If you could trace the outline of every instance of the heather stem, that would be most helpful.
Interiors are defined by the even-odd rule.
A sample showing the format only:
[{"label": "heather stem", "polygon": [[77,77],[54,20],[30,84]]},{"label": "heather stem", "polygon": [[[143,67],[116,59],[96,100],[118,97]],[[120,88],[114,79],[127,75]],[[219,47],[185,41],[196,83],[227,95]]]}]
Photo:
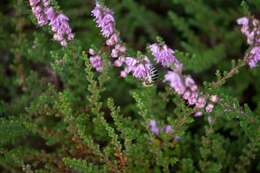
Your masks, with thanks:
[{"label": "heather stem", "polygon": [[239,63],[233,68],[224,76],[219,80],[214,82],[211,84],[213,88],[216,88],[222,86],[228,79],[232,77],[236,74],[237,74],[239,69],[247,64],[246,63],[245,61],[244,61],[242,61]]}]

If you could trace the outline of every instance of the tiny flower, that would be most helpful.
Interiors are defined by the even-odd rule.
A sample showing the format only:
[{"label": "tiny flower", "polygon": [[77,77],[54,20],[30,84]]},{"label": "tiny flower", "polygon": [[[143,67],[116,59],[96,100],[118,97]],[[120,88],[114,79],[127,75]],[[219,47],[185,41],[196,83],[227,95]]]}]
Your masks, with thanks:
[{"label": "tiny flower", "polygon": [[40,4],[40,0],[29,0],[30,6],[36,6],[39,2]]},{"label": "tiny flower", "polygon": [[196,92],[198,90],[198,86],[196,85],[192,85],[190,88],[192,92]]},{"label": "tiny flower", "polygon": [[130,57],[126,57],[125,64],[129,67],[133,67],[137,64],[137,60],[134,58]]},{"label": "tiny flower", "polygon": [[90,59],[90,63],[95,70],[99,72],[101,72],[103,70],[102,61],[101,57],[98,55],[94,55],[96,56],[91,56]]},{"label": "tiny flower", "polygon": [[147,78],[148,74],[149,76],[150,69],[145,66],[145,64],[141,64],[141,63],[137,65],[136,65],[133,71],[133,76],[137,78],[138,79],[143,79]]},{"label": "tiny flower", "polygon": [[195,81],[189,76],[185,78],[185,84],[187,87],[191,87],[191,86],[195,85]]},{"label": "tiny flower", "polygon": [[114,61],[114,66],[117,67],[121,67],[123,63],[123,59],[122,58],[118,58],[118,59]]},{"label": "tiny flower", "polygon": [[189,99],[188,97],[188,103],[190,106],[194,106],[192,105],[196,104],[197,100],[197,98],[193,96],[192,95]]},{"label": "tiny flower", "polygon": [[259,60],[260,62],[260,46],[252,48],[247,59],[248,64],[250,67],[251,68],[255,68],[258,62]]},{"label": "tiny flower", "polygon": [[191,94],[192,93],[188,90],[186,91],[185,91],[183,95],[183,99],[188,100],[190,98]]},{"label": "tiny flower", "polygon": [[158,129],[157,124],[155,120],[150,120],[149,125],[151,132],[156,135],[159,135],[159,127]]},{"label": "tiny flower", "polygon": [[214,107],[214,105],[210,103],[210,104],[207,105],[205,109],[207,113],[208,112],[212,112]]},{"label": "tiny flower", "polygon": [[119,39],[117,34],[116,33],[114,34],[106,41],[106,45],[108,46],[112,46],[116,44],[117,42],[118,44],[118,39]]},{"label": "tiny flower", "polygon": [[48,20],[52,21],[52,19],[53,21],[56,15],[54,9],[51,7],[50,7],[45,10],[45,14],[47,15]]},{"label": "tiny flower", "polygon": [[125,71],[121,71],[120,74],[121,77],[124,78],[126,77],[128,73]]},{"label": "tiny flower", "polygon": [[164,77],[164,81],[169,82],[171,87],[179,94],[181,95],[185,92],[186,88],[184,84],[180,75],[180,74],[177,73],[172,71],[168,71],[166,75]]},{"label": "tiny flower", "polygon": [[242,17],[238,19],[237,18],[237,23],[240,25],[248,25],[249,23],[249,19],[246,17]]},{"label": "tiny flower", "polygon": [[31,7],[32,7],[32,11],[37,20],[38,25],[43,26],[48,24],[51,26],[51,30],[54,32],[53,39],[59,42],[60,42],[61,45],[65,47],[67,46],[67,42],[68,40],[72,40],[74,37],[74,35],[73,35],[70,27],[68,21],[69,21],[68,17],[61,13],[61,14],[56,13],[53,7],[49,6],[49,0],[29,0]]},{"label": "tiny flower", "polygon": [[88,52],[89,52],[89,54],[93,56],[94,55],[96,54],[94,50],[95,49],[90,48]]},{"label": "tiny flower", "polygon": [[198,111],[200,112],[196,112],[194,115],[195,117],[199,117],[202,116],[202,112]]},{"label": "tiny flower", "polygon": [[41,1],[39,0],[30,0],[29,2],[32,9],[33,14],[35,17],[39,26],[43,26],[47,24],[48,24],[48,20],[45,14],[44,13],[44,9],[41,5]]},{"label": "tiny flower", "polygon": [[155,120],[150,120],[150,124],[149,122],[150,126],[155,127],[157,123],[156,122]]},{"label": "tiny flower", "polygon": [[158,135],[159,135],[159,128],[155,127],[151,127],[150,129],[153,134]]},{"label": "tiny flower", "polygon": [[199,108],[204,108],[206,104],[206,98],[204,97],[199,97],[196,103],[196,107]]},{"label": "tiny flower", "polygon": [[119,54],[119,51],[116,49],[112,49],[111,56],[113,58],[117,58]]},{"label": "tiny flower", "polygon": [[173,129],[172,128],[170,125],[166,125],[163,129],[163,130],[165,133],[169,133],[172,132]]},{"label": "tiny flower", "polygon": [[155,43],[149,46],[149,47],[152,53],[152,54],[155,58],[157,63],[159,63],[163,66],[165,67],[169,67],[171,64],[178,63],[178,67],[179,66],[179,62],[176,58],[174,54],[174,51],[166,46],[167,45],[160,46],[159,44]]},{"label": "tiny flower", "polygon": [[246,17],[241,17],[243,18],[239,18],[237,21],[238,24],[241,25],[241,32],[245,35],[247,39],[247,43],[250,45],[254,44],[255,43],[260,43],[260,40],[258,39],[260,34],[259,27],[260,29],[259,22],[257,19],[248,20],[250,19]]},{"label": "tiny flower", "polygon": [[217,95],[213,95],[210,97],[210,101],[214,102],[212,103],[217,103],[219,101],[219,97]]},{"label": "tiny flower", "polygon": [[115,34],[115,29],[114,27],[115,23],[115,19],[114,19],[112,11],[107,8],[104,7],[97,3],[96,2],[96,7],[92,10],[92,14],[95,18],[95,22],[96,21],[98,27],[101,28],[101,32],[102,34],[105,38],[109,38],[114,32]]}]

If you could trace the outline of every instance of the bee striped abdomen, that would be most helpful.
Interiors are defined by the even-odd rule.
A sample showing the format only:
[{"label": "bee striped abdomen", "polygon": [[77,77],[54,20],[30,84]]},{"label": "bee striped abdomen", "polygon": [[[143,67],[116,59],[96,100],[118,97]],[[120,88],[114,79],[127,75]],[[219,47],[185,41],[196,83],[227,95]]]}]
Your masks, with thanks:
[{"label": "bee striped abdomen", "polygon": [[150,73],[146,80],[143,82],[144,86],[149,86],[153,85],[155,81],[157,81],[159,77],[159,73],[156,67],[152,66],[154,67],[151,67]]}]

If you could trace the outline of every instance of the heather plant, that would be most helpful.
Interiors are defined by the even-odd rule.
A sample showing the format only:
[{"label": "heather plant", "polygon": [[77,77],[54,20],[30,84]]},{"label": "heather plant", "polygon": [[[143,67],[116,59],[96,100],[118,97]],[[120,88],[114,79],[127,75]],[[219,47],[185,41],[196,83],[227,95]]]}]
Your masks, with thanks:
[{"label": "heather plant", "polygon": [[173,172],[184,173],[220,173],[227,172],[231,173],[260,172],[259,154],[260,140],[260,62],[260,0],[239,1],[223,0],[168,0],[162,1],[154,0],[134,1],[136,0],[90,1],[75,0],[71,1],[45,0],[2,0],[0,4],[0,125],[0,170],[4,173],[15,173],[19,172],[32,173],[92,173],[104,172],[141,173]]}]

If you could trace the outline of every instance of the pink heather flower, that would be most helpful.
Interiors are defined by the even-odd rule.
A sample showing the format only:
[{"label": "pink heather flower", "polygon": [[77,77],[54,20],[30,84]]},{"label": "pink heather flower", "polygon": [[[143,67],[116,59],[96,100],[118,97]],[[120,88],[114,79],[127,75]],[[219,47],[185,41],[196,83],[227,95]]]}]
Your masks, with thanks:
[{"label": "pink heather flower", "polygon": [[[129,57],[127,57],[123,59],[123,63],[125,66],[123,71],[121,71],[120,76],[124,78],[129,74],[129,73],[134,71],[135,67],[138,62],[135,58]],[[115,63],[117,61],[116,59]]]},{"label": "pink heather flower", "polygon": [[103,65],[102,61],[101,56],[96,53],[94,49],[90,48],[88,52],[90,55],[90,60],[89,58],[91,66],[97,71],[100,72],[103,70]]},{"label": "pink heather flower", "polygon": [[125,71],[121,71],[120,73],[120,77],[124,78],[127,77],[128,73]]},{"label": "pink heather flower", "polygon": [[93,56],[94,55],[96,55],[96,53],[94,49],[90,48],[88,52],[89,54]]},{"label": "pink heather flower", "polygon": [[176,58],[173,50],[167,47],[167,45],[160,46],[159,44],[155,43],[149,46],[149,47],[152,53],[152,54],[155,58],[157,63],[159,63],[163,66],[165,67],[169,67],[170,65],[175,64],[179,69],[181,65],[181,64]]},{"label": "pink heather flower", "polygon": [[137,64],[137,60],[134,58],[130,57],[126,57],[125,64],[128,66],[126,67],[131,67],[131,69],[135,67],[134,66]]},{"label": "pink heather flower", "polygon": [[149,76],[151,67],[147,64],[143,64],[141,63],[137,65],[136,65],[133,70],[133,76],[137,78],[138,79],[145,79]]},{"label": "pink heather flower", "polygon": [[56,14],[53,8],[52,7],[48,7],[50,8],[45,9],[45,13],[49,21],[50,21],[54,20],[55,16],[56,16]]},{"label": "pink heather flower", "polygon": [[185,84],[187,87],[191,87],[191,86],[195,85],[195,81],[189,76],[188,75],[185,79]]},{"label": "pink heather flower", "polygon": [[166,125],[163,129],[163,130],[165,133],[169,133],[172,132],[173,129],[172,128],[170,125]]},{"label": "pink heather flower", "polygon": [[259,60],[260,62],[260,45],[259,47],[260,41],[260,27],[259,22],[257,19],[253,19],[250,21],[247,17],[243,17],[239,19],[238,18],[237,23],[240,25],[242,25],[241,30],[242,33],[246,36],[248,44],[250,45],[254,45],[251,47],[253,47],[250,51],[247,58],[246,57],[246,62],[247,62],[250,68],[255,68],[258,62]]},{"label": "pink heather flower", "polygon": [[214,105],[210,103],[210,104],[207,105],[205,109],[207,113],[208,112],[212,112],[214,107]]},{"label": "pink heather flower", "polygon": [[40,0],[29,0],[30,6],[36,6],[39,2],[40,4]]},{"label": "pink heather flower", "polygon": [[238,19],[237,20],[237,24],[241,25],[241,31],[247,38],[247,40],[248,44],[252,44],[254,40],[254,36],[255,36],[254,32],[250,30],[249,23],[249,19],[247,17],[243,17]]},{"label": "pink heather flower", "polygon": [[74,36],[68,22],[69,21],[68,17],[63,14],[60,14],[55,17],[52,16],[56,14],[49,13],[50,23],[52,30],[54,33],[54,37],[53,35],[54,40],[58,41],[60,42],[62,46],[66,47],[67,46],[67,42],[68,40],[72,40],[74,37]]},{"label": "pink heather flower", "polygon": [[126,47],[121,44],[116,44],[114,48],[113,48],[111,53],[111,57],[116,59],[117,58],[124,55],[126,51]]},{"label": "pink heather flower", "polygon": [[259,60],[260,62],[260,46],[258,46],[253,48],[252,48],[247,59],[247,62],[250,67],[251,68],[255,68],[258,62]]},{"label": "pink heather flower", "polygon": [[[141,60],[137,60],[137,59],[131,57],[127,57],[125,58],[121,57],[122,60],[124,65],[125,65],[124,69],[121,73],[121,77],[124,77],[131,72],[132,73],[134,77],[140,80],[146,80],[150,75],[151,70],[152,66],[148,58],[146,57]],[[117,63],[118,63],[117,61],[121,59],[118,59],[114,62]]]},{"label": "pink heather flower", "polygon": [[210,101],[214,102],[212,103],[217,103],[219,101],[219,97],[217,95],[213,95],[210,97]]},{"label": "pink heather flower", "polygon": [[68,40],[72,40],[74,37],[74,35],[73,35],[70,27],[68,21],[69,21],[68,17],[63,14],[57,14],[52,7],[49,6],[49,0],[29,0],[30,4],[32,8],[33,13],[37,20],[37,23],[41,26],[43,26],[49,24],[54,34],[53,36],[54,40],[59,41],[61,45],[65,47],[67,46],[67,42]]},{"label": "pink heather flower", "polygon": [[179,94],[181,95],[185,92],[186,88],[180,75],[180,74],[177,73],[172,71],[167,71],[169,72],[165,75],[164,80],[164,81],[169,82],[171,87]]},{"label": "pink heather flower", "polygon": [[198,111],[200,112],[196,112],[194,115],[195,117],[199,117],[202,116],[202,112]]},{"label": "pink heather flower", "polygon": [[188,100],[190,98],[191,94],[192,93],[188,90],[186,90],[183,95],[183,99]]},{"label": "pink heather flower", "polygon": [[254,19],[250,20],[250,19],[246,17],[243,17],[238,19],[237,18],[237,22],[240,26],[241,24],[241,32],[245,35],[247,39],[247,43],[250,45],[254,44],[255,43],[260,43],[260,30],[259,21],[256,19]]},{"label": "pink heather flower", "polygon": [[118,43],[119,39],[119,36],[115,33],[107,40],[106,41],[106,45],[108,46],[112,46]]},{"label": "pink heather flower", "polygon": [[204,97],[199,97],[196,103],[196,107],[199,108],[204,108],[206,104],[206,98]]},{"label": "pink heather flower", "polygon": [[39,26],[43,26],[47,24],[48,24],[48,20],[45,14],[44,13],[44,8],[41,3],[40,0],[29,0],[30,5],[32,9],[33,14],[35,17]]},{"label": "pink heather flower", "polygon": [[125,60],[125,57],[119,57],[118,59],[114,61],[114,66],[117,67],[121,67],[123,64]]},{"label": "pink heather flower", "polygon": [[249,24],[249,19],[246,17],[242,17],[238,19],[237,18],[237,23],[240,25],[244,25],[245,26]]},{"label": "pink heather flower", "polygon": [[101,57],[98,55],[94,55],[96,56],[91,56],[90,59],[90,63],[95,70],[99,72],[101,72],[103,70],[102,61]]},{"label": "pink heather flower", "polygon": [[135,67],[138,62],[135,58],[130,57],[126,57],[124,61],[125,67],[125,69],[124,70],[126,74],[127,74],[134,71]]},{"label": "pink heather flower", "polygon": [[198,93],[196,92],[192,92],[190,96],[187,100],[189,105],[193,105],[196,104],[198,96]]},{"label": "pink heather flower", "polygon": [[150,120],[149,125],[151,132],[156,135],[159,135],[159,131],[160,131],[158,127],[157,128],[157,124],[155,120]]},{"label": "pink heather flower", "polygon": [[109,38],[115,31],[115,20],[113,16],[113,14],[111,10],[105,7],[102,7],[100,4],[96,3],[96,7],[92,10],[92,14],[95,18],[95,20],[97,24],[98,27],[101,28],[101,32],[102,34],[105,38]]}]

